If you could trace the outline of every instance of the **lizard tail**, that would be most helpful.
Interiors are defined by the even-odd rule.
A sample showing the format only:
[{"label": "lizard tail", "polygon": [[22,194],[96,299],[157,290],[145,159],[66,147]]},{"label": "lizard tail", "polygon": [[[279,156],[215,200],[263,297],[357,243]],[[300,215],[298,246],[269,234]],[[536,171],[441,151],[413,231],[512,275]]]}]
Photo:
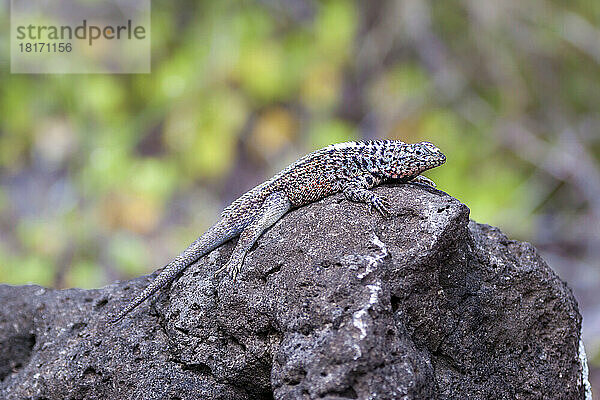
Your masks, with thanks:
[{"label": "lizard tail", "polygon": [[217,223],[195,241],[185,250],[168,264],[152,282],[123,309],[114,317],[109,321],[112,325],[122,319],[139,305],[156,292],[163,287],[167,285],[180,273],[190,265],[209,252],[237,235],[239,233],[231,229],[227,230],[221,229],[221,224]]}]

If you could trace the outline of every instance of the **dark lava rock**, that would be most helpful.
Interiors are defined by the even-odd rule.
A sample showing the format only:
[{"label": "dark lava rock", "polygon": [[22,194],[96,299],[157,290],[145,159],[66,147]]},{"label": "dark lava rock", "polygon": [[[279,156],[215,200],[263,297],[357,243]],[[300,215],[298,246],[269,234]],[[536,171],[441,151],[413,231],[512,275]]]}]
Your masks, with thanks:
[{"label": "dark lava rock", "polygon": [[340,194],[289,213],[258,240],[235,284],[228,277],[214,278],[213,272],[226,261],[235,243],[227,243],[186,270],[171,286],[115,326],[105,323],[155,276],[148,276],[94,290],[52,290],[34,286],[0,286],[0,397],[7,399],[473,399],[585,399],[584,373],[579,351],[581,317],[571,291],[542,260],[530,244],[509,240],[498,229],[469,221],[469,208],[446,194],[417,184],[378,187],[394,204],[394,216],[385,219],[362,204],[348,202]]}]

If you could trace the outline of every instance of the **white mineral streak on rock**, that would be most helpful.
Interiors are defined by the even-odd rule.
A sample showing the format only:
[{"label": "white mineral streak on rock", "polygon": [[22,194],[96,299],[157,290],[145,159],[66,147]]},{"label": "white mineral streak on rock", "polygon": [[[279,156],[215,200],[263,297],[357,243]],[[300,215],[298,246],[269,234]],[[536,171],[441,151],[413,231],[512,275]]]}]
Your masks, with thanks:
[{"label": "white mineral streak on rock", "polygon": [[365,271],[357,275],[358,279],[363,279],[373,271],[377,265],[381,263],[385,258],[389,254],[387,248],[383,242],[376,236],[378,235],[373,235],[372,243],[380,249],[381,254],[373,256],[369,255],[364,257],[368,262]]},{"label": "white mineral streak on rock", "polygon": [[353,324],[360,332],[359,340],[361,340],[365,338],[367,334],[367,323],[364,318],[368,314],[368,310],[375,304],[380,300],[378,294],[381,289],[381,282],[376,280],[375,284],[366,285],[370,292],[369,302],[362,308],[353,314]]},{"label": "white mineral streak on rock", "polygon": [[585,394],[585,400],[592,400],[592,395],[591,386],[588,377],[589,371],[587,361],[587,357],[585,352],[584,345],[582,337],[582,332],[580,332],[579,350],[578,351],[580,362],[582,366],[582,385],[584,386]]},{"label": "white mineral streak on rock", "polygon": [[[365,285],[369,290],[370,294],[368,303],[363,306],[360,310],[356,311],[353,315],[353,324],[360,332],[359,340],[363,340],[367,335],[367,322],[365,318],[368,314],[368,310],[379,301],[379,293],[381,290],[381,281],[377,281],[373,284]],[[388,254],[388,251],[384,243],[375,235],[373,235],[372,244],[373,242],[379,249],[381,253],[374,256],[370,255],[366,256],[367,264],[365,271],[357,275],[357,278],[361,280],[374,271],[377,265],[381,263]],[[361,356],[361,352],[359,347],[355,359]]]}]

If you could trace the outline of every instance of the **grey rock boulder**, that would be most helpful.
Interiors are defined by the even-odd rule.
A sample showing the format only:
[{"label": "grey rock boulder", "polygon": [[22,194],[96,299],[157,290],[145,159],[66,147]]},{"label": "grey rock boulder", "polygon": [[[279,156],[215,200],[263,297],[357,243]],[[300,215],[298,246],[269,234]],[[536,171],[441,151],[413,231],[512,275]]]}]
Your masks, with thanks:
[{"label": "grey rock boulder", "polygon": [[581,317],[571,291],[542,260],[530,244],[510,240],[496,228],[469,221],[469,208],[442,192],[417,184],[384,186],[375,190],[391,199],[394,214],[387,219],[338,195],[290,212],[263,235],[247,257],[243,271],[234,284],[228,277],[214,278],[214,271],[226,261],[236,241],[227,243],[187,269],[168,289],[144,304],[117,325],[105,322],[149,283],[154,274],[94,290],[53,290],[35,286],[0,286],[0,399],[487,399],[585,399],[584,370],[579,352]]}]

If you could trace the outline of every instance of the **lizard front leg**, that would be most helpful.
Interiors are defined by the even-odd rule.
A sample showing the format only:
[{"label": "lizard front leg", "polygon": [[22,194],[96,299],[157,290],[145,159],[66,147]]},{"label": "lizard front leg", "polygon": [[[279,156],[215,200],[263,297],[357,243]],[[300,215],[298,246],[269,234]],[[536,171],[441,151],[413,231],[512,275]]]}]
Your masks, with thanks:
[{"label": "lizard front leg", "polygon": [[436,188],[436,186],[435,182],[428,178],[422,175],[419,175],[410,181],[413,182],[418,183],[430,186],[434,188]]},{"label": "lizard front leg", "polygon": [[245,256],[250,249],[263,232],[277,221],[286,213],[291,209],[291,203],[285,193],[281,192],[274,192],[266,198],[255,217],[241,233],[237,244],[228,262],[215,273],[216,275],[225,270],[229,273],[234,281],[242,266]]},{"label": "lizard front leg", "polygon": [[365,188],[364,185],[357,181],[351,181],[344,187],[343,192],[346,198],[352,201],[366,203],[370,208],[374,208],[384,216],[390,215],[390,210],[391,206],[387,198],[379,195]]}]

